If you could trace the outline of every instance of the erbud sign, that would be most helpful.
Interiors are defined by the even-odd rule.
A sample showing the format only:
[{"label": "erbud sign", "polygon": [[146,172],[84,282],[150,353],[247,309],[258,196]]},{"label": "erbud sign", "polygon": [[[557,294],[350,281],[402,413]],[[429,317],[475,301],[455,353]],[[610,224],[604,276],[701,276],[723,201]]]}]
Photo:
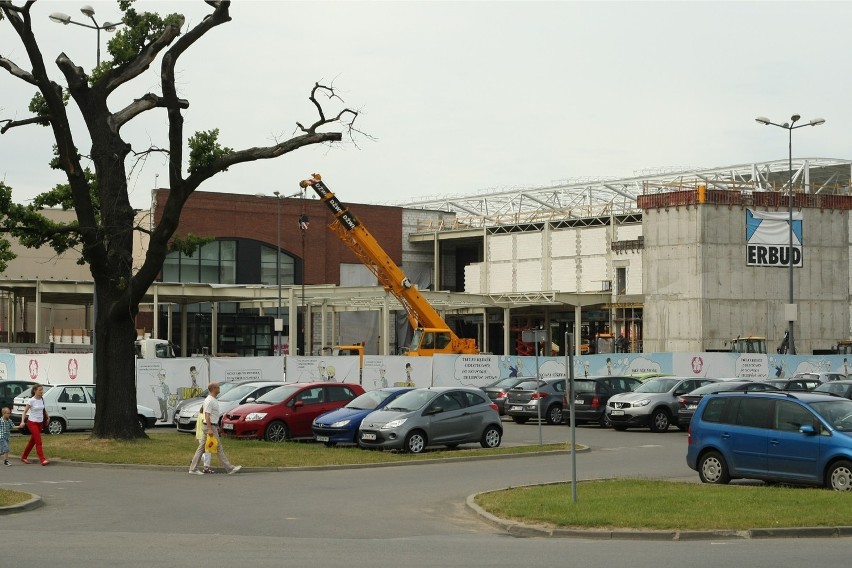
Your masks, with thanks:
[{"label": "erbud sign", "polygon": [[789,267],[791,256],[793,266],[798,267],[803,266],[802,232],[802,213],[794,211],[792,215],[793,221],[793,227],[792,252],[790,245],[790,212],[775,212],[759,211],[746,209],[746,265],[751,266]]}]

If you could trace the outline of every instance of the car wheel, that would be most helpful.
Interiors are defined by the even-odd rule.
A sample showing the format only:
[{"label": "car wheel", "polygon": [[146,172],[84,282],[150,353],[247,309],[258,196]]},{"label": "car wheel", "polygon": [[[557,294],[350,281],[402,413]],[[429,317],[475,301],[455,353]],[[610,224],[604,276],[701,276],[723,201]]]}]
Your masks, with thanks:
[{"label": "car wheel", "polygon": [[714,451],[710,451],[705,454],[699,459],[698,466],[699,477],[703,483],[716,484],[725,484],[729,483],[730,479],[726,463],[722,455]]},{"label": "car wheel", "polygon": [[409,433],[406,437],[404,443],[404,450],[413,454],[421,454],[426,448],[427,445],[425,433],[416,430]]},{"label": "car wheel", "polygon": [[55,417],[51,417],[48,422],[46,426],[46,431],[48,434],[55,435],[62,434],[65,430],[65,426],[64,422],[60,419]]},{"label": "car wheel", "polygon": [[266,429],[264,436],[265,440],[273,442],[285,442],[289,437],[289,431],[287,426],[285,423],[276,420],[269,424]]},{"label": "car wheel", "polygon": [[546,419],[547,423],[553,425],[557,424],[561,424],[563,420],[563,414],[561,406],[557,405],[552,405],[548,410],[546,415]]},{"label": "car wheel", "polygon": [[650,425],[650,431],[657,433],[664,432],[668,430],[670,423],[670,419],[668,413],[663,409],[656,409],[651,416]]},{"label": "car wheel", "polygon": [[600,427],[605,428],[609,428],[613,427],[613,426],[612,422],[606,412],[604,412],[601,417],[600,416],[599,423]]},{"label": "car wheel", "polygon": [[528,422],[529,418],[530,417],[513,416],[512,419],[515,423],[520,424],[524,424]]},{"label": "car wheel", "polygon": [[826,486],[837,491],[847,491],[852,490],[852,462],[843,460],[833,463],[828,470],[826,477]]},{"label": "car wheel", "polygon": [[137,422],[140,430],[144,432],[146,428],[146,421],[144,417],[138,415],[137,418]]},{"label": "car wheel", "polygon": [[613,428],[617,431],[618,431],[622,432],[627,430],[628,428],[627,426],[621,425],[613,425]]},{"label": "car wheel", "polygon": [[500,429],[493,425],[491,425],[484,431],[480,441],[481,446],[484,448],[496,448],[500,446],[502,435]]}]

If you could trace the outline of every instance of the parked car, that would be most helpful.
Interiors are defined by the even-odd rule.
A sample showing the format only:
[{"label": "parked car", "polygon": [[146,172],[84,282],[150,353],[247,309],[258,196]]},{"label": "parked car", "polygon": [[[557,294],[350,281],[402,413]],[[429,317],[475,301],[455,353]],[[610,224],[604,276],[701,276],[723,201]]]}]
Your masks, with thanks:
[{"label": "parked car", "polygon": [[836,372],[801,372],[793,375],[794,379],[802,378],[813,379],[817,380],[823,383],[838,380],[845,380],[849,378],[848,374]]},{"label": "parked car", "polygon": [[563,420],[563,402],[565,390],[565,381],[564,377],[539,380],[534,378],[524,380],[510,389],[506,401],[506,413],[515,423],[524,424],[531,419],[541,418],[549,424],[561,424]]},{"label": "parked car", "polygon": [[[574,380],[574,407],[577,423],[590,422],[596,422],[602,427],[611,427],[612,425],[606,412],[606,404],[613,395],[634,390],[643,383],[640,379],[628,376],[591,376]],[[567,398],[562,400],[564,408],[568,408]]]},{"label": "parked car", "polygon": [[296,438],[313,438],[311,427],[314,419],[322,414],[341,407],[365,392],[361,385],[349,383],[322,382],[290,383],[273,389],[251,403],[239,405],[222,417],[222,428],[225,434],[241,438],[253,438],[276,442],[281,442]]},{"label": "parked car", "polygon": [[501,416],[505,414],[505,404],[508,391],[519,383],[529,379],[524,377],[510,377],[500,379],[482,388],[492,402],[497,405],[498,411]]},{"label": "parked car", "polygon": [[[237,383],[225,383],[233,386],[224,393],[220,392],[217,398],[220,410],[220,426],[222,416],[237,406],[255,401],[259,397],[276,387],[286,384],[282,381],[244,381]],[[195,432],[197,418],[206,397],[184,405],[179,412],[175,414],[175,422],[178,430],[184,432]]]},{"label": "parked car", "polygon": [[718,382],[698,388],[689,393],[682,395],[678,398],[678,426],[680,430],[686,431],[689,427],[691,419],[701,399],[708,394],[731,391],[738,392],[770,392],[779,390],[778,388],[763,381],[755,381],[723,379]]},{"label": "parked car", "polygon": [[777,392],[726,392],[705,397],[699,405],[693,418],[688,439],[687,464],[698,473],[703,483],[724,484],[735,478],[759,479],[767,481],[825,486],[837,490],[852,491],[852,400],[824,394]]},{"label": "parked car", "polygon": [[774,379],[765,381],[766,383],[776,387],[780,390],[793,391],[810,391],[822,384],[817,378],[794,378],[796,377],[788,379]]},{"label": "parked car", "polygon": [[[48,422],[44,427],[45,432],[51,434],[60,434],[68,430],[89,430],[94,427],[96,390],[96,385],[75,384],[44,385],[43,399],[49,418]],[[158,417],[152,408],[137,405],[137,420],[139,428],[143,430],[153,427]],[[15,399],[11,417],[15,423],[19,423],[28,401],[31,397],[29,390],[23,395]]]},{"label": "parked car", "polygon": [[678,424],[678,397],[705,385],[717,382],[716,379],[703,378],[657,377],[647,379],[633,391],[613,395],[607,403],[606,411],[614,429],[624,431],[631,427],[649,427],[652,432],[666,432],[671,424]]},{"label": "parked car", "polygon": [[[193,397],[179,401],[178,402],[175,407],[174,415],[174,425],[178,427],[178,422],[177,418],[184,406],[202,401],[210,394],[206,387],[198,396]],[[218,383],[220,387],[219,397],[226,393],[232,388],[246,381],[235,381],[231,382],[224,382]]]},{"label": "parked car", "polygon": [[15,398],[22,396],[30,397],[32,386],[36,384],[41,384],[34,381],[24,380],[2,380],[0,383],[0,408],[7,407],[12,411]]},{"label": "parked car", "polygon": [[464,387],[431,387],[415,389],[400,396],[390,405],[366,416],[359,429],[359,444],[365,448],[397,449],[412,453],[422,453],[428,446],[443,445],[452,448],[462,444],[479,442],[483,448],[497,448],[501,442],[503,430],[498,410],[480,389]]},{"label": "parked car", "polygon": [[351,401],[343,407],[324,414],[318,417],[313,421],[312,430],[315,440],[323,443],[327,446],[333,446],[339,443],[358,443],[358,430],[364,418],[372,412],[383,409],[401,395],[413,389],[410,387],[387,387],[366,392]]},{"label": "parked car", "polygon": [[823,383],[811,391],[812,393],[834,394],[846,398],[852,399],[852,380],[834,380],[834,381]]}]

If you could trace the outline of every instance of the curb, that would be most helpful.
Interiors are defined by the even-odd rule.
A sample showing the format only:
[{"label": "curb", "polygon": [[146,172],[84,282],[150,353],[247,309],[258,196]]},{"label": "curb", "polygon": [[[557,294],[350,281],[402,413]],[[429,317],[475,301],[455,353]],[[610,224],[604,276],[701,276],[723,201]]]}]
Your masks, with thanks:
[{"label": "curb", "polygon": [[540,524],[533,525],[505,519],[495,516],[476,504],[475,500],[478,495],[494,492],[489,491],[469,495],[464,502],[467,508],[487,523],[506,532],[510,535],[521,538],[559,538],[605,540],[683,541],[732,540],[766,539],[773,538],[813,538],[846,537],[852,536],[852,527],[843,526],[833,527],[821,527],[769,528],[740,530],[700,530],[690,531],[668,530],[560,528],[555,526]]},{"label": "curb", "polygon": [[[0,507],[0,515],[5,515],[32,510],[33,510],[44,505],[42,498],[38,495],[34,494],[30,494],[31,498],[29,500],[13,505]],[[26,491],[21,493],[27,493]]]}]

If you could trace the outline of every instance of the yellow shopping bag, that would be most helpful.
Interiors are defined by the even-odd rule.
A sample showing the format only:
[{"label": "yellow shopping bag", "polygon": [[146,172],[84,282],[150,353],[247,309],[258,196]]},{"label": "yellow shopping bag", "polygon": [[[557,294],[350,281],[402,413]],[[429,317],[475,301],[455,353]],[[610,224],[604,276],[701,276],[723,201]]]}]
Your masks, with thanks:
[{"label": "yellow shopping bag", "polygon": [[218,448],[218,439],[214,436],[208,435],[206,439],[205,448],[205,452],[212,453],[216,453]]}]

